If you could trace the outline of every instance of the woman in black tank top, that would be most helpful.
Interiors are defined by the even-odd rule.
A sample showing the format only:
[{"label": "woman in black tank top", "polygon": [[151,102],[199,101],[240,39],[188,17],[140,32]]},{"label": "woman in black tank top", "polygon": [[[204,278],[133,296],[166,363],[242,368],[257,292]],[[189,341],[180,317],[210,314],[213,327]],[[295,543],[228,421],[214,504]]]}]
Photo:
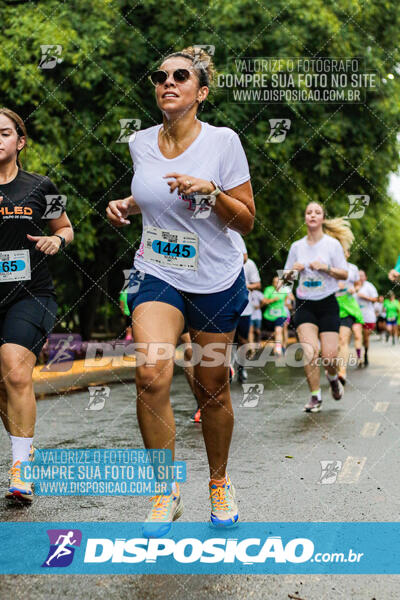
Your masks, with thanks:
[{"label": "woman in black tank top", "polygon": [[22,170],[19,155],[26,144],[27,138],[25,126],[21,118],[11,110],[2,108],[0,112],[0,370],[0,415],[10,438],[13,454],[9,487],[5,498],[32,501],[32,484],[21,480],[21,463],[33,457],[33,440],[36,412],[32,375],[37,358],[55,322],[57,307],[55,292],[48,265],[48,257],[62,250],[73,238],[73,231],[58,191],[49,178]]}]

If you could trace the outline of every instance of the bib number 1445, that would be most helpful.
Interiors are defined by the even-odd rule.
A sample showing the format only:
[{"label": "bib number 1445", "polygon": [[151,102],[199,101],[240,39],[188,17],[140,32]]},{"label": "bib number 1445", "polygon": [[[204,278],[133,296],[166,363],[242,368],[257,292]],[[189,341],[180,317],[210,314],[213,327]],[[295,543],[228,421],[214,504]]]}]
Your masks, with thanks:
[{"label": "bib number 1445", "polygon": [[185,258],[190,258],[195,256],[195,248],[188,244],[182,244],[176,243],[166,242],[159,240],[154,240],[152,246],[154,251],[160,254],[168,256],[173,256]]}]

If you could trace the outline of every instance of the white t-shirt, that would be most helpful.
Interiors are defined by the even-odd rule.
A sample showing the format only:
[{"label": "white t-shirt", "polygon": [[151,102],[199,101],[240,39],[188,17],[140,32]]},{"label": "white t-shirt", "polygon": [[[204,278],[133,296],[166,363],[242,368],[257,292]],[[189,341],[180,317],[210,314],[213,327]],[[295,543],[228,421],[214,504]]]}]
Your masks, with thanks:
[{"label": "white t-shirt", "polygon": [[374,311],[377,318],[379,316],[385,318],[386,316],[386,311],[383,306],[383,303],[379,302],[375,302],[374,305]]},{"label": "white t-shirt", "polygon": [[319,271],[315,271],[309,268],[310,263],[317,260],[336,268],[347,270],[347,264],[342,247],[338,240],[329,235],[325,234],[316,244],[310,245],[307,241],[307,235],[291,245],[286,263],[284,269],[291,269],[296,262],[303,264],[305,268],[299,275],[299,281],[296,294],[299,299],[319,300],[325,298],[334,293],[338,290],[338,280],[324,272]]},{"label": "white t-shirt", "polygon": [[251,291],[250,292],[250,300],[252,308],[251,319],[254,320],[258,319],[261,320],[262,318],[262,312],[260,306],[261,302],[264,297],[263,293],[259,290],[253,290]]},{"label": "white t-shirt", "polygon": [[[227,289],[234,283],[243,266],[243,255],[234,245],[228,229],[212,209],[206,218],[192,218],[194,213],[195,195],[178,194],[176,189],[171,195],[165,174],[175,172],[210,181],[212,179],[224,190],[232,189],[250,179],[247,160],[238,135],[231,128],[217,127],[203,122],[199,135],[189,147],[176,158],[168,159],[161,153],[158,143],[158,135],[161,124],[137,132],[131,136],[129,145],[134,167],[131,192],[142,213],[143,230],[141,244],[135,256],[135,267],[165,281],[179,290],[198,293],[213,293]],[[181,253],[179,260],[186,265],[184,269],[170,264],[177,259],[169,249],[173,248],[179,254],[187,240],[178,245],[174,241],[174,232],[182,232],[185,240],[198,239],[189,246],[192,258],[197,254],[197,265],[187,268],[189,258]],[[167,261],[167,265],[154,262],[155,255],[158,260]],[[153,260],[145,259],[146,252],[151,254]],[[160,236],[162,241],[155,252]],[[167,251],[165,245],[171,239]]]},{"label": "white t-shirt", "polygon": [[[362,299],[357,296],[357,300],[362,312],[365,323],[376,323],[376,316],[374,308],[375,303]],[[378,293],[374,285],[370,281],[365,281],[362,285],[358,291],[358,293],[364,294],[370,297],[378,297]]]},{"label": "white t-shirt", "polygon": [[353,264],[348,262],[347,264],[348,272],[348,276],[347,280],[343,282],[343,287],[340,287],[340,281],[339,284],[339,290],[336,295],[346,295],[348,288],[352,288],[357,281],[359,281],[360,276],[359,275],[359,270],[357,266]]},{"label": "white t-shirt", "polygon": [[[246,262],[243,266],[245,275],[246,285],[260,282],[260,276],[256,265],[253,260],[248,258]],[[234,244],[236,248],[240,250],[242,254],[247,254],[247,249],[244,241],[241,235],[237,232],[233,230],[230,230],[230,234],[232,238]],[[249,292],[249,301],[247,305],[241,314],[241,316],[251,316],[252,312],[252,307],[250,299],[250,290]]]}]

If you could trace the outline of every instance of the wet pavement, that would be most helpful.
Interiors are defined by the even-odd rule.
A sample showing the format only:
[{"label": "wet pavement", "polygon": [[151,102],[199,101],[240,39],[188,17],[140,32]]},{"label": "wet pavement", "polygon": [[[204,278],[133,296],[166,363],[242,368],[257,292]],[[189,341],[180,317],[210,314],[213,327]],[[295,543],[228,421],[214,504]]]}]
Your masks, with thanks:
[{"label": "wet pavement", "polygon": [[[370,352],[370,368],[359,370],[351,369],[344,400],[336,402],[330,397],[327,383],[323,379],[323,410],[317,414],[306,414],[301,410],[308,396],[302,369],[268,363],[266,367],[249,369],[249,383],[264,385],[264,390],[255,406],[244,406],[242,385],[232,383],[232,396],[236,418],[230,456],[229,473],[237,491],[240,515],[242,521],[398,521],[400,502],[400,368],[400,346],[393,347],[374,340]],[[148,575],[126,576],[42,575],[0,576],[1,597],[46,599],[55,595],[65,598],[206,599],[218,594],[219,600],[248,598],[273,599],[298,598],[304,600],[347,599],[378,600],[400,597],[400,576],[296,575]],[[141,448],[142,444],[135,414],[135,388],[133,382],[109,383],[110,394],[102,410],[86,410],[90,396],[87,390],[39,400],[35,441],[38,448]],[[32,507],[8,506],[5,500],[0,500],[1,521],[139,521],[144,519],[149,505],[147,497],[37,497]],[[177,426],[177,445],[176,458],[187,462],[187,482],[181,486],[186,510],[181,519],[187,521],[203,521],[209,518],[208,469],[200,425],[190,423],[189,418],[195,405],[184,376],[180,373],[173,379],[172,396]],[[342,465],[335,483],[321,486],[321,461],[341,461]],[[0,481],[4,489],[10,460],[9,442],[4,432],[0,439],[1,457]]]}]

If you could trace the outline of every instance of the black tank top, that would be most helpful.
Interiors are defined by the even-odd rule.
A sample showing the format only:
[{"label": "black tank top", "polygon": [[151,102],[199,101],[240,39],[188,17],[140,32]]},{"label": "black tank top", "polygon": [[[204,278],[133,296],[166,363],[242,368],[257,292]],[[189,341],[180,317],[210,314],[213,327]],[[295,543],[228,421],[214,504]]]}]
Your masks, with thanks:
[{"label": "black tank top", "polygon": [[[47,226],[48,219],[42,217],[49,214],[49,204],[53,199],[45,198],[51,196],[60,196],[57,188],[48,177],[24,171],[19,169],[16,178],[7,184],[0,184],[0,198],[4,197],[0,203],[0,311],[5,309],[20,299],[33,296],[55,296],[54,288],[48,265],[48,257],[40,251],[35,249],[36,242],[31,241],[27,238],[27,234],[37,236],[52,235]],[[16,260],[10,267],[12,255],[8,255],[9,250],[29,250],[31,273],[31,278],[23,281],[7,281],[8,275],[13,269],[17,270]],[[64,207],[60,207],[57,216],[66,211]]]}]

